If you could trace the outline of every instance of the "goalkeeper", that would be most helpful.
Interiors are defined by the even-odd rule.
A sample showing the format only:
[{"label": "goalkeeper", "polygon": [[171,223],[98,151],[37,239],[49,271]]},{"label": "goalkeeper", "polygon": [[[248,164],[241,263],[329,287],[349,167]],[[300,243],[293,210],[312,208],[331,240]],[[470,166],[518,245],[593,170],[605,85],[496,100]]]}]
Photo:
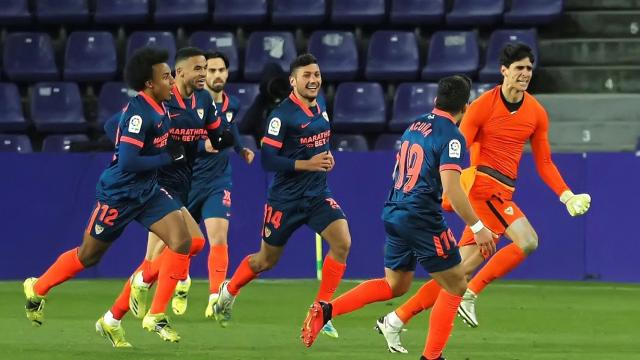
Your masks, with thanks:
[{"label": "goalkeeper", "polygon": [[[515,189],[518,167],[525,143],[530,141],[538,174],[542,179],[558,196],[571,216],[584,215],[590,207],[591,197],[587,194],[574,194],[563,179],[551,158],[551,152],[548,140],[548,116],[541,104],[526,91],[532,76],[534,56],[530,48],[522,43],[506,44],[501,55],[501,72],[503,76],[503,83],[486,92],[471,104],[459,127],[471,151],[471,167],[464,171],[461,180],[468,191],[471,204],[485,226],[499,236],[505,235],[512,243],[499,250],[471,280],[458,312],[465,322],[472,327],[479,326],[475,311],[476,298],[488,284],[510,272],[526,259],[538,246],[538,236],[524,214],[512,199]],[[397,309],[378,321],[378,328],[392,348],[400,348],[399,334],[403,324],[422,310],[432,307],[440,291],[439,285],[432,280],[419,289],[418,293]],[[475,243],[472,230],[467,225],[459,244],[465,272],[470,276],[486,260]]]}]

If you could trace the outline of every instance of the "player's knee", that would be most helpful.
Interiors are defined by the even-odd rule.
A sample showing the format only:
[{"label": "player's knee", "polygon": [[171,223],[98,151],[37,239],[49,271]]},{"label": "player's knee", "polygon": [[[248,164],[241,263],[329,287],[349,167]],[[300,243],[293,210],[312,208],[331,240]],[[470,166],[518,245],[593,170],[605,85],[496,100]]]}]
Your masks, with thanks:
[{"label": "player's knee", "polygon": [[529,235],[523,237],[517,244],[526,254],[529,254],[535,251],[538,247],[538,238],[537,234],[534,232],[530,234],[527,234]]},{"label": "player's knee", "polygon": [[102,257],[103,253],[99,252],[78,251],[78,258],[79,260],[85,268],[88,268],[94,266],[99,263]]},{"label": "player's knee", "polygon": [[259,273],[272,269],[277,263],[279,259],[272,257],[262,257],[254,256],[249,264],[254,272]]},{"label": "player's knee", "polygon": [[332,253],[336,256],[336,260],[341,261],[346,261],[346,259],[349,253],[351,244],[351,239],[349,236],[345,236],[342,240],[331,246]]},{"label": "player's knee", "polygon": [[405,294],[409,291],[411,283],[403,283],[399,282],[397,283],[390,284],[390,286],[392,291],[392,295],[395,299],[395,297],[399,297]]},{"label": "player's knee", "polygon": [[209,232],[208,235],[209,240],[211,245],[226,245],[227,243],[227,236],[226,232],[216,232],[218,233]]}]

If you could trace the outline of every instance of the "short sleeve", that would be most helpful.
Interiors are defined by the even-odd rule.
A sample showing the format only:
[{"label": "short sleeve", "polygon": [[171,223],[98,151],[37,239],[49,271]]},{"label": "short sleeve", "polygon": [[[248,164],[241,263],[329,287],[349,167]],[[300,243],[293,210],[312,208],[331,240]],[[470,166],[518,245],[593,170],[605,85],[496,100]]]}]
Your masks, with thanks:
[{"label": "short sleeve", "polygon": [[283,144],[284,137],[286,132],[286,124],[284,120],[277,111],[272,112],[267,121],[267,125],[265,130],[265,134],[262,141],[264,145],[268,145],[277,149],[282,148]]},{"label": "short sleeve", "polygon": [[153,121],[152,119],[143,117],[142,112],[129,110],[122,115],[120,122],[121,133],[118,141],[128,143],[140,148],[144,147],[145,138],[147,130]]},{"label": "short sleeve", "polygon": [[439,154],[440,164],[439,171],[448,170],[456,170],[461,172],[464,158],[466,153],[466,142],[464,136],[456,128],[451,131],[448,131],[443,134],[439,148],[441,153]]}]

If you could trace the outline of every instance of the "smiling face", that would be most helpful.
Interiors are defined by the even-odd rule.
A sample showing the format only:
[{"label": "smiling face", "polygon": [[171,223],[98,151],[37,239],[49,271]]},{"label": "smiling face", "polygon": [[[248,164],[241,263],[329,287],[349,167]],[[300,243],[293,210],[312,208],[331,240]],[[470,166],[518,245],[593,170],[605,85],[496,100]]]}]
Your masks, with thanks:
[{"label": "smiling face", "polygon": [[297,68],[290,77],[290,83],[296,95],[305,99],[310,102],[314,101],[318,96],[322,82],[320,70],[318,64],[311,64]]},{"label": "smiling face", "polygon": [[508,88],[512,88],[518,91],[526,92],[532,77],[532,73],[533,65],[531,61],[528,57],[526,57],[518,61],[511,63],[509,67],[501,66],[501,72],[504,78],[502,83]]},{"label": "smiling face", "polygon": [[189,87],[200,90],[204,88],[206,81],[206,75],[207,63],[205,58],[202,54],[197,56],[193,56],[185,59],[176,65],[176,76],[179,81]]},{"label": "smiling face", "polygon": [[222,58],[211,58],[207,60],[207,68],[206,83],[208,88],[217,93],[222,91],[227,81],[229,75],[228,70]]}]

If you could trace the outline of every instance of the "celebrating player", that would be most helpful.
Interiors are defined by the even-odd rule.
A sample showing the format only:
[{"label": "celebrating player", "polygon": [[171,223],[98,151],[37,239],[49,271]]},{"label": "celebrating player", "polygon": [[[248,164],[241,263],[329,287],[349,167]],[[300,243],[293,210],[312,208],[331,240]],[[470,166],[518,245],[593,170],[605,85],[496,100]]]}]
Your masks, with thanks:
[{"label": "celebrating player", "polygon": [[316,301],[330,301],[343,276],[351,240],[347,221],[339,205],[333,198],[327,184],[327,173],[334,167],[334,160],[329,150],[330,125],[324,102],[318,95],[322,81],[319,67],[314,55],[305,54],[296,58],[290,65],[290,81],[293,91],[270,115],[261,153],[262,164],[265,170],[276,172],[274,180],[270,187],[264,217],[261,247],[259,252],[247,256],[238,267],[230,281],[223,282],[220,289],[218,302],[214,305],[214,317],[224,328],[230,320],[233,303],[241,288],[255,278],[262,272],[270,269],[277,263],[289,238],[294,231],[305,223],[329,243],[330,249],[324,261],[320,288],[316,297]]},{"label": "celebrating player", "polygon": [[[150,48],[143,48],[135,53],[125,67],[125,77],[130,87],[140,93],[131,99],[124,112],[117,130],[115,155],[110,165],[102,174],[96,188],[96,206],[92,213],[80,247],[64,252],[40,278],[29,278],[24,283],[24,290],[27,302],[25,308],[28,319],[35,325],[41,325],[44,319],[43,311],[45,297],[51,288],[72,278],[82,270],[98,263],[113,241],[118,238],[128,224],[135,219],[165,242],[167,248],[163,255],[164,259],[159,268],[158,285],[152,310],[149,315],[160,320],[179,280],[186,278],[189,264],[188,253],[192,243],[180,206],[157,182],[157,168],[185,162],[184,148],[169,138],[170,117],[162,102],[170,99],[171,89],[175,82],[167,63],[167,51]],[[118,345],[126,347],[131,345],[125,342]],[[98,321],[97,330],[102,331]]]},{"label": "celebrating player", "polygon": [[404,294],[410,287],[417,261],[442,288],[437,297],[436,304],[430,318],[429,331],[422,359],[443,359],[442,352],[451,333],[456,312],[467,286],[459,252],[454,238],[445,221],[440,204],[443,191],[448,195],[455,210],[473,230],[473,240],[488,255],[496,251],[491,232],[485,227],[471,207],[460,184],[461,165],[465,154],[465,141],[456,126],[466,109],[470,94],[470,79],[460,76],[453,76],[439,80],[435,108],[431,113],[421,116],[413,122],[401,137],[401,147],[394,172],[394,185],[384,206],[383,216],[386,235],[385,248],[385,278],[365,281],[329,303],[317,302],[313,304],[303,325],[301,338],[306,346],[311,346],[324,323],[334,317],[356,310],[369,303],[388,300]]},{"label": "celebrating player", "polygon": [[[189,193],[188,208],[193,217],[197,222],[204,221],[210,245],[208,260],[209,286],[209,299],[205,314],[206,318],[213,318],[213,305],[217,302],[219,287],[226,278],[228,266],[228,251],[227,238],[231,213],[231,165],[229,161],[229,151],[221,151],[217,153],[202,151],[198,154],[194,165],[191,189]],[[218,111],[218,120],[223,128],[233,134],[234,150],[250,165],[254,158],[254,152],[243,146],[239,131],[235,119],[240,105],[238,99],[225,93],[224,88],[228,78],[229,61],[223,53],[207,53],[207,62],[206,89],[214,100]]]},{"label": "celebrating player", "polygon": [[[476,298],[485,287],[494,280],[508,274],[538,247],[538,236],[524,214],[512,199],[516,181],[518,166],[525,143],[530,140],[537,170],[541,178],[559,197],[571,216],[584,215],[589,208],[591,199],[588,194],[574,194],[566,184],[551,159],[551,153],[548,141],[548,117],[542,105],[526,91],[532,76],[534,57],[530,48],[522,43],[505,45],[500,59],[503,84],[486,92],[471,104],[461,123],[460,129],[471,149],[471,167],[463,172],[463,181],[469,192],[469,198],[473,208],[491,231],[499,235],[504,235],[513,242],[497,252],[469,283],[458,313],[468,325],[475,327],[479,326],[475,311]],[[386,339],[390,349],[401,347],[399,335],[403,325],[419,312],[433,306],[441,287],[435,282],[431,281],[426,284],[410,299],[393,312],[378,320],[377,326]],[[459,245],[466,274],[470,276],[486,260],[473,243],[472,228],[466,226]]]}]

